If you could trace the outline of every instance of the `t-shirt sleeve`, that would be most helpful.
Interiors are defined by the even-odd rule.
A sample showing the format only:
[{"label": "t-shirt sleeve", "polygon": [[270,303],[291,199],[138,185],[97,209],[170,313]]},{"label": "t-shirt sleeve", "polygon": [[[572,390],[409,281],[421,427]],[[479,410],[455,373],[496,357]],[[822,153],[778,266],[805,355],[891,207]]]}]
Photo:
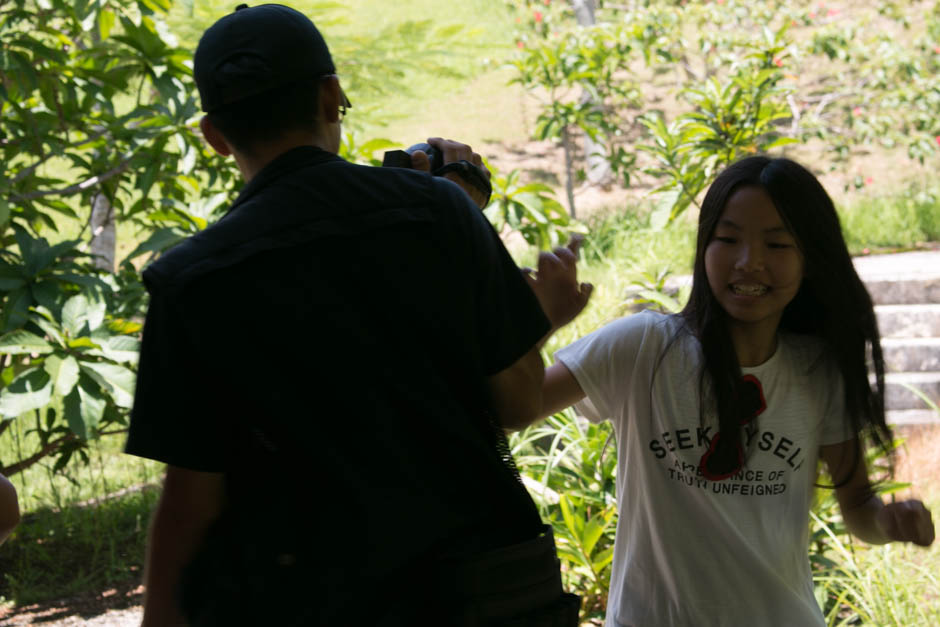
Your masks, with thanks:
[{"label": "t-shirt sleeve", "polygon": [[493,227],[482,213],[456,184],[444,179],[438,183],[445,202],[456,209],[462,227],[459,236],[466,238],[463,244],[470,267],[468,271],[475,288],[472,301],[474,309],[475,335],[481,348],[480,361],[484,376],[491,376],[509,367],[534,347],[539,340],[552,328],[536,297]]},{"label": "t-shirt sleeve", "polygon": [[151,290],[151,300],[144,325],[135,397],[125,451],[130,454],[193,470],[208,472],[221,472],[225,468],[219,443],[224,436],[212,423],[216,416],[209,409],[208,389],[199,386],[195,350],[189,341],[179,309],[160,290]]},{"label": "t-shirt sleeve", "polygon": [[570,371],[587,397],[575,405],[576,410],[592,422],[614,419],[618,410],[632,392],[631,384],[639,353],[649,326],[654,320],[654,314],[640,313],[616,320],[563,348],[555,353],[555,359]]}]

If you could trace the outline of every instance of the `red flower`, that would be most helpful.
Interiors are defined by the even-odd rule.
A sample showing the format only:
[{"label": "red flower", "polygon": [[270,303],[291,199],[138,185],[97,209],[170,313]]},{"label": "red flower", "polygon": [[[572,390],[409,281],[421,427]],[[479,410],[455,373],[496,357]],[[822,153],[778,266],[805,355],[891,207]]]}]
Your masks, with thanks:
[{"label": "red flower", "polygon": [[934,52],[938,54],[940,54],[940,45],[934,47]]},{"label": "red flower", "polygon": [[830,8],[827,12],[827,17],[832,17],[838,14],[838,9],[832,8]]},{"label": "red flower", "polygon": [[939,135],[935,137],[936,142],[940,145],[940,135]]},{"label": "red flower", "polygon": [[853,108],[852,113],[856,117],[861,115],[862,111],[861,107],[857,107]]},{"label": "red flower", "polygon": [[534,18],[536,23],[538,23],[542,22],[543,16],[541,12],[535,10],[534,14]]},{"label": "red flower", "polygon": [[545,6],[549,6],[551,0],[544,0],[544,2]]},{"label": "red flower", "polygon": [[871,185],[873,181],[873,178],[871,177],[867,177],[864,182],[865,182],[865,185]]},{"label": "red flower", "polygon": [[521,41],[517,41],[517,48],[522,49],[524,48],[524,42],[520,40]]},{"label": "red flower", "polygon": [[778,67],[782,67],[783,65],[783,61],[780,57],[775,57],[773,60],[773,64]]}]

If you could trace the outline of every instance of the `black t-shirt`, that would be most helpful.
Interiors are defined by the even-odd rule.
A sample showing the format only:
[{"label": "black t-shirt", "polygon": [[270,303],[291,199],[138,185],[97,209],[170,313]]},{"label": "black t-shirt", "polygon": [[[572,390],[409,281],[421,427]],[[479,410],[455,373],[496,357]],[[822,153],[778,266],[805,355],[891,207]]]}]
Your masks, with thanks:
[{"label": "black t-shirt", "polygon": [[254,559],[316,560],[307,581],[342,606],[342,597],[405,580],[435,555],[488,549],[533,537],[541,529],[538,513],[520,482],[500,458],[484,380],[514,363],[549,330],[549,322],[496,233],[462,190],[450,181],[407,170],[356,166],[315,148],[303,147],[280,156],[245,187],[230,212],[215,225],[165,254],[143,273],[152,298],[145,325],[127,452],[195,470],[225,473],[228,503],[216,541],[251,555],[224,567],[233,572]]}]

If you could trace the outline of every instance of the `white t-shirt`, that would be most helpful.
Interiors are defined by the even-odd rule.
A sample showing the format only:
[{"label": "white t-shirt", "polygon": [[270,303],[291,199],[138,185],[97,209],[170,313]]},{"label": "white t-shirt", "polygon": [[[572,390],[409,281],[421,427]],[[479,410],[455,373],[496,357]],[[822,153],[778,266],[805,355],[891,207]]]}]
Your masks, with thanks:
[{"label": "white t-shirt", "polygon": [[556,353],[556,358],[570,370],[587,396],[576,408],[591,421],[612,420],[619,452],[617,478],[619,509],[606,627],[814,626],[826,624],[814,596],[808,556],[809,516],[820,446],[852,439],[845,418],[841,378],[834,366],[822,357],[821,343],[812,337],[781,334],[774,356],[759,366],[741,369],[759,380],[767,407],[742,433],[747,458],[739,475],[720,481],[705,480],[698,471],[699,462],[718,426],[713,411],[701,426],[699,408],[700,343],[684,331],[660,361],[664,349],[684,324],[679,317],[644,312],[611,323]]}]

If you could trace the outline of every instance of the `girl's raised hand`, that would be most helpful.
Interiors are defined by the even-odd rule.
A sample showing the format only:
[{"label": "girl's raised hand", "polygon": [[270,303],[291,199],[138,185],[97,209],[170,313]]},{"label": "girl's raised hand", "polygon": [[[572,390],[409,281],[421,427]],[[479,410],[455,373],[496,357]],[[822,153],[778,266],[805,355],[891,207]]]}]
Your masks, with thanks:
[{"label": "girl's raised hand", "polygon": [[591,284],[578,282],[576,265],[579,250],[583,237],[574,234],[566,247],[557,247],[551,252],[544,252],[539,255],[537,271],[523,267],[523,273],[538,299],[554,330],[558,329],[572,320],[585,308],[593,288]]},{"label": "girl's raised hand", "polygon": [[875,522],[878,528],[885,536],[893,541],[910,542],[922,546],[928,546],[935,540],[935,530],[930,511],[924,505],[920,500],[907,500],[895,503],[888,503],[876,515]]}]

